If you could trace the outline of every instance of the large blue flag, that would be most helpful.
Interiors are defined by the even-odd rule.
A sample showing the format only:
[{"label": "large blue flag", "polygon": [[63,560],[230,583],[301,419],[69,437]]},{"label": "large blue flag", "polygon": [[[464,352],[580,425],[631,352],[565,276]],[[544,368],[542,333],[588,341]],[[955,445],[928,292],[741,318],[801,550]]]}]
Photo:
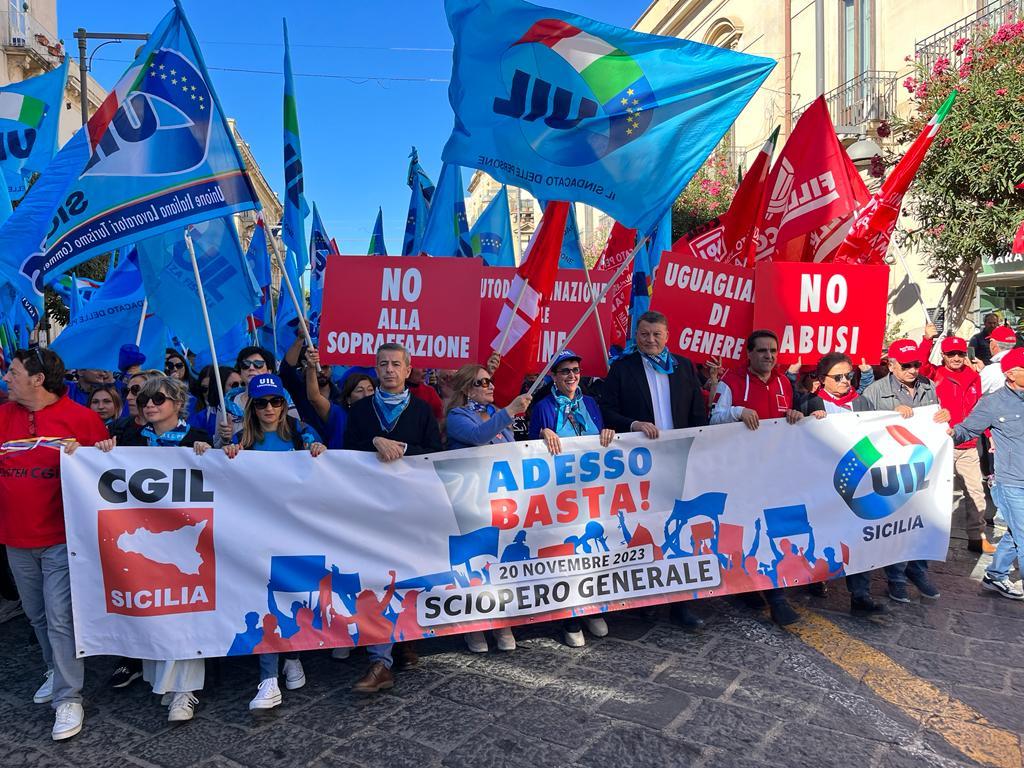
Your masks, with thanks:
[{"label": "large blue flag", "polygon": [[52,71],[0,88],[0,142],[4,150],[0,154],[0,163],[10,199],[18,200],[25,194],[28,177],[34,172],[43,172],[57,151],[59,121],[64,101],[65,86],[70,58],[66,56],[63,64]]},{"label": "large blue flag", "polygon": [[[79,313],[73,317],[50,346],[62,359],[68,368],[97,368],[117,371],[120,345],[135,342],[146,295],[134,253],[121,261],[114,273],[94,295],[91,301],[83,302]],[[147,311],[140,348],[146,359],[144,367],[162,369],[168,338],[166,327],[152,311]]]},{"label": "large blue flag", "polygon": [[[150,308],[189,349],[196,352],[209,350],[209,342],[191,259],[182,231],[169,232],[137,243],[138,261]],[[191,225],[191,235],[214,339],[246,319],[259,305],[259,288],[242,251],[232,218],[217,218]]]},{"label": "large blue flag", "polygon": [[482,169],[500,181],[521,185],[539,199],[571,200],[592,204],[627,226],[648,232],[713,149],[775,65],[775,61],[681,39],[650,35],[616,27],[563,11],[536,6],[519,0],[444,0],[455,43],[449,98],[455,114],[454,130],[443,152],[443,161]]},{"label": "large blue flag", "polygon": [[[249,333],[249,324],[244,320],[234,326],[226,333],[215,339],[215,344],[219,365],[233,366],[238,354],[243,348],[252,344],[252,338]],[[195,353],[193,364],[193,370],[200,371],[207,366],[212,364],[212,356],[208,348]]]},{"label": "large blue flag", "polygon": [[637,323],[640,316],[650,308],[650,301],[653,289],[655,273],[660,263],[662,252],[672,249],[672,216],[670,207],[664,214],[647,242],[634,259],[629,313],[630,317],[630,348],[634,342]]},{"label": "large blue flag", "polygon": [[382,208],[379,207],[373,231],[369,245],[367,255],[388,255],[384,239],[382,212]]},{"label": "large blue flag", "polygon": [[461,167],[446,163],[442,168],[436,190],[431,201],[428,219],[418,253],[439,257],[452,256],[472,256],[472,250],[469,243],[468,224],[466,215]]},{"label": "large blue flag", "polygon": [[407,177],[407,183],[411,191],[410,201],[403,241],[402,255],[417,255],[420,251],[420,246],[427,221],[431,201],[436,188],[420,164],[415,146],[413,146],[410,155],[410,162]]},{"label": "large blue flag", "polygon": [[177,1],[91,119],[58,153],[0,232],[0,259],[17,273],[17,287],[39,315],[43,287],[92,255],[193,223],[259,206],[205,68],[196,40]]},{"label": "large blue flag", "polygon": [[469,239],[473,255],[482,257],[487,266],[516,266],[507,187],[503,185],[492,199],[476,221],[469,234]]},{"label": "large blue flag", "polygon": [[322,309],[324,281],[326,272],[327,256],[334,252],[332,242],[319,215],[318,210],[314,202],[310,248],[311,266],[310,295],[310,336],[315,339],[318,335],[319,329],[319,321]]},{"label": "large blue flag", "polygon": [[265,225],[261,213],[257,219],[246,253],[246,259],[260,293],[259,298],[259,305],[253,312],[251,316],[250,330],[257,331],[269,321],[265,315],[269,313],[268,305],[271,295],[271,277],[272,273],[267,245]]},{"label": "large blue flag", "polygon": [[284,165],[285,189],[284,212],[281,222],[281,237],[286,249],[286,268],[297,296],[302,294],[300,276],[306,269],[300,263],[307,253],[304,221],[310,212],[304,196],[304,183],[298,118],[288,39],[287,22],[283,20],[285,52],[284,65]]}]

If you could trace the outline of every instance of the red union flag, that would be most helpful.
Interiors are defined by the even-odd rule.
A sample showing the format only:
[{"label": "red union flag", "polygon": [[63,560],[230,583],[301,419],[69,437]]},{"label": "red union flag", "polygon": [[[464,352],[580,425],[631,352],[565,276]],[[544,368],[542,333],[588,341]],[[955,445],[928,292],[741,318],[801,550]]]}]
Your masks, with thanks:
[{"label": "red union flag", "polygon": [[[611,321],[610,344],[625,347],[630,334],[629,309],[632,286],[632,275],[629,269],[623,271],[608,293],[606,299],[610,303]],[[614,272],[631,254],[636,243],[636,230],[615,222],[610,233],[604,252],[596,265],[596,269]]]},{"label": "red union flag", "polygon": [[813,258],[812,239],[821,240],[819,230],[833,228],[866,203],[871,196],[837,137],[823,97],[819,97],[802,115],[772,170],[768,180],[769,197],[760,228],[762,234],[756,255],[756,261],[807,261]]},{"label": "red union flag", "polygon": [[954,89],[901,159],[880,189],[856,215],[836,249],[820,248],[814,261],[833,260],[838,263],[881,263],[884,259],[894,230],[904,197],[933,141],[942,123],[952,106],[957,94]]},{"label": "red union flag", "polygon": [[569,202],[553,201],[547,204],[528,257],[517,269],[499,315],[491,347],[503,356],[501,364],[495,373],[495,399],[500,404],[506,404],[519,394],[524,375],[530,372],[540,339],[541,323],[541,307],[551,293],[555,283],[568,214]]},{"label": "red union flag", "polygon": [[754,162],[741,182],[727,211],[720,216],[679,239],[672,247],[673,251],[687,253],[697,258],[752,267],[761,237],[759,226],[767,199],[767,182],[771,160],[779,131],[777,127],[763,146]]}]

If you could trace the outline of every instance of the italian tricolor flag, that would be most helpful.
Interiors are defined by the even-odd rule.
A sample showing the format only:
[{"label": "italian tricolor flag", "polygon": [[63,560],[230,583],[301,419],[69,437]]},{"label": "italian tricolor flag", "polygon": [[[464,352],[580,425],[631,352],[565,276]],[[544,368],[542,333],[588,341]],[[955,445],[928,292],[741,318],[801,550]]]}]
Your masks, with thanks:
[{"label": "italian tricolor flag", "polygon": [[45,102],[36,98],[12,92],[0,92],[0,118],[19,122],[37,129],[45,114],[46,108]]}]

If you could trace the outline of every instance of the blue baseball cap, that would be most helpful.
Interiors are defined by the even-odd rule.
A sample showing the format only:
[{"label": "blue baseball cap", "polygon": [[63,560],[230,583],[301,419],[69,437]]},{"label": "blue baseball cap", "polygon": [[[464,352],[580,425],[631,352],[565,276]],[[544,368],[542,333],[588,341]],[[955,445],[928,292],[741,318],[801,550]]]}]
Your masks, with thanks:
[{"label": "blue baseball cap", "polygon": [[247,391],[250,399],[254,399],[262,397],[279,396],[287,396],[284,387],[280,378],[273,374],[262,374],[250,380]]},{"label": "blue baseball cap", "polygon": [[578,362],[582,360],[581,356],[569,349],[565,349],[552,360],[550,369],[553,371],[563,362],[570,360],[574,360]]}]

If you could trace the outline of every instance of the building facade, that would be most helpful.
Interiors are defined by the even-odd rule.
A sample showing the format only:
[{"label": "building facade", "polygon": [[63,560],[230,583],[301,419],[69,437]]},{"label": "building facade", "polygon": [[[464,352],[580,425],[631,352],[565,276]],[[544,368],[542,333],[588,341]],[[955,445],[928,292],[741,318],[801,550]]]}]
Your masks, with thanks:
[{"label": "building facade", "polygon": [[[777,66],[737,120],[725,141],[725,151],[739,164],[747,164],[776,125],[781,126],[780,147],[801,113],[820,94],[824,94],[836,131],[858,168],[865,172],[874,153],[888,148],[875,131],[879,123],[895,115],[908,116],[912,105],[901,82],[912,70],[907,58],[917,55],[927,62],[949,52],[958,36],[969,36],[976,24],[995,23],[1020,10],[1020,1],[967,0],[654,0],[634,25],[638,31],[683,38],[775,59]],[[920,334],[925,317],[916,301],[917,285],[931,314],[938,319],[947,318],[965,334],[980,319],[978,311],[997,298],[975,290],[972,276],[966,276],[965,284],[948,286],[929,279],[925,254],[899,246],[895,238],[890,247],[890,333]],[[877,180],[864,176],[870,190],[878,188]],[[1008,280],[1004,277],[988,278],[983,274],[978,280],[984,286],[986,279]]]}]

